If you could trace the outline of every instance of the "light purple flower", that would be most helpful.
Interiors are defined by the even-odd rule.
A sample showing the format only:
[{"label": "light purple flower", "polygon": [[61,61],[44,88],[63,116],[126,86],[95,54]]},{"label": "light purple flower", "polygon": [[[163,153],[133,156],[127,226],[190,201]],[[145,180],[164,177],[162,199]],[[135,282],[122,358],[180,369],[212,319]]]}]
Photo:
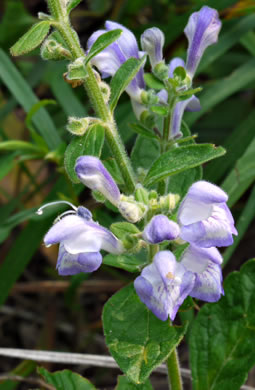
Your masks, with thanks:
[{"label": "light purple flower", "polygon": [[198,181],[191,186],[181,204],[178,213],[178,221],[181,226],[181,232],[180,237],[184,240],[201,247],[207,248],[215,246],[230,246],[233,242],[233,236],[238,234],[234,226],[234,221],[231,212],[226,204],[228,197],[225,192],[215,185],[205,181]]},{"label": "light purple flower", "polygon": [[[171,117],[169,133],[172,139],[176,139],[182,137],[182,132],[180,131],[181,127],[182,118],[185,110],[190,111],[199,111],[201,108],[199,99],[194,95],[193,95],[185,100],[179,101],[176,103]],[[174,70],[178,67],[183,67],[185,70],[185,63],[181,58],[177,57],[170,61],[169,66],[169,77],[172,78],[174,77]],[[167,91],[163,89],[157,94],[161,102],[166,104],[168,99]]]},{"label": "light purple flower", "polygon": [[152,244],[156,244],[162,242],[166,240],[174,240],[179,236],[180,230],[178,224],[173,221],[169,220],[165,215],[155,215],[146,226],[143,232],[143,239],[148,242]]},{"label": "light purple flower", "polygon": [[104,195],[112,204],[118,206],[120,199],[120,192],[114,180],[101,161],[97,157],[91,156],[82,156],[77,159],[75,167],[75,171],[78,177],[82,183],[92,190],[98,191]]},{"label": "light purple flower", "polygon": [[101,249],[114,254],[119,254],[123,252],[123,247],[121,242],[108,230],[90,219],[90,213],[85,211],[86,209],[82,207],[78,207],[77,212],[65,216],[52,226],[44,238],[44,243],[48,246],[55,244],[60,243],[59,254],[57,264],[57,268],[60,275],[72,275],[81,272],[93,272],[101,265],[102,259],[100,252]]},{"label": "light purple flower", "polygon": [[222,263],[222,258],[218,250],[214,247],[210,248],[200,248],[191,244],[184,252],[181,258],[181,264],[189,271],[193,272],[195,276],[195,283],[192,291],[188,294],[192,297],[209,302],[215,302],[219,300],[222,293],[224,296],[224,291],[222,285],[222,272],[220,264]]},{"label": "light purple flower", "polygon": [[194,75],[203,54],[207,47],[217,42],[219,32],[221,28],[221,22],[219,19],[218,12],[214,9],[207,6],[203,6],[199,12],[193,13],[190,17],[187,25],[184,31],[187,38],[189,42],[186,65],[188,73],[192,79]]},{"label": "light purple flower", "polygon": [[182,136],[181,127],[182,118],[185,110],[194,111],[199,111],[201,108],[199,100],[195,95],[190,96],[192,97],[185,99],[187,100],[178,101],[175,105],[172,115],[170,123],[170,130],[169,134],[170,134],[172,139],[177,139],[181,137]]},{"label": "light purple flower", "polygon": [[167,320],[168,316],[173,321],[180,306],[192,290],[195,282],[195,275],[191,272],[187,271],[183,265],[177,262],[174,255],[169,251],[161,251],[156,254],[152,264],[144,268],[140,276],[135,279],[134,286],[137,293],[141,300],[157,317],[163,321]]},{"label": "light purple flower", "polygon": [[[144,55],[144,52],[139,51],[136,39],[132,32],[122,25],[118,23],[110,21],[106,21],[105,26],[106,30],[99,30],[92,34],[88,41],[88,48],[89,50],[99,36],[108,31],[116,29],[120,29],[123,31],[120,37],[114,42],[102,51],[91,60],[92,64],[96,66],[101,73],[103,78],[113,76],[122,64],[128,59],[132,57],[139,59]],[[140,69],[136,76],[130,83],[126,89],[126,92],[130,95],[132,99],[140,101],[140,95],[145,86],[143,75],[143,69]]]},{"label": "light purple flower", "polygon": [[163,58],[162,52],[164,44],[165,38],[163,32],[159,29],[155,27],[149,29],[148,30],[147,28],[141,36],[141,45],[143,50],[148,53],[150,60],[150,61],[152,68],[153,68],[164,59]]}]

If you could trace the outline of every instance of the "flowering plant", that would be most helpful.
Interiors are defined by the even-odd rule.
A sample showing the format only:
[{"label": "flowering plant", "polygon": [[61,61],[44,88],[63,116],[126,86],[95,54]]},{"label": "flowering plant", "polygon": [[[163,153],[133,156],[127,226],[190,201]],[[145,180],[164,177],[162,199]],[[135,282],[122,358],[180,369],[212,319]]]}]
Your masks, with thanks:
[{"label": "flowering plant", "polygon": [[[92,211],[82,205],[74,205],[67,200],[59,200],[45,204],[38,209],[37,214],[41,215],[48,206],[65,204],[72,208],[59,215],[44,237],[44,244],[48,247],[55,244],[60,244],[56,266],[59,275],[64,276],[95,272],[103,264],[137,273],[133,282],[118,292],[104,305],[103,322],[106,341],[110,352],[128,380],[144,389],[151,388],[148,379],[152,371],[163,362],[167,362],[169,377],[169,386],[174,390],[182,389],[181,375],[176,348],[186,333],[192,331],[193,309],[202,301],[210,303],[220,301],[224,295],[222,268],[223,259],[219,248],[231,246],[237,233],[231,212],[227,204],[229,195],[216,185],[203,179],[201,165],[224,155],[225,149],[214,145],[197,143],[183,119],[185,110],[199,111],[201,106],[197,95],[202,89],[192,86],[196,71],[206,49],[217,42],[221,24],[217,10],[205,6],[191,14],[184,30],[188,43],[186,61],[178,57],[172,59],[168,65],[163,56],[165,37],[162,31],[155,27],[146,29],[141,36],[141,50],[133,33],[123,25],[112,21],[107,21],[104,28],[93,33],[88,40],[86,48],[82,48],[76,33],[70,23],[69,13],[80,1],[48,0],[50,15],[40,14],[40,21],[10,49],[13,55],[20,55],[41,44],[41,55],[44,60],[65,59],[69,61],[65,78],[72,86],[84,86],[96,116],[77,117],[69,116],[67,129],[73,136],[65,151],[64,166],[69,179],[76,184],[81,183],[90,190],[94,199],[113,212],[117,221],[106,227],[98,222]],[[131,124],[132,129],[139,134],[136,143],[144,139],[155,146],[157,153],[147,165],[141,165],[133,150],[131,158],[127,154],[115,121],[115,111],[120,97],[124,91],[128,94],[136,122]],[[190,318],[182,314],[190,310],[192,314]],[[102,150],[105,143],[108,148],[106,153]],[[195,388],[200,389],[199,378]]]}]

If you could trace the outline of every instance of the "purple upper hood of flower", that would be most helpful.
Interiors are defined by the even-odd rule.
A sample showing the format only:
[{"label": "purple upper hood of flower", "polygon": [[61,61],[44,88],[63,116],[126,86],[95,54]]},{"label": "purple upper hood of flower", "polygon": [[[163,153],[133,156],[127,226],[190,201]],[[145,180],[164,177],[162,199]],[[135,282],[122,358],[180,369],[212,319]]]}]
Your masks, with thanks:
[{"label": "purple upper hood of flower", "polygon": [[221,22],[219,18],[217,10],[211,8],[207,6],[203,6],[199,12],[193,13],[190,17],[187,25],[184,31],[187,37],[189,43],[187,57],[186,65],[187,71],[192,79],[203,54],[207,47],[217,42],[219,32],[221,28]]},{"label": "purple upper hood of flower", "polygon": [[186,196],[181,203],[178,213],[178,221],[181,226],[181,233],[180,235],[182,239],[201,247],[207,248],[215,246],[227,246],[233,244],[233,234],[237,235],[237,232],[234,226],[234,221],[230,211],[226,204],[228,197],[225,192],[215,185],[205,181],[198,181],[191,186]]},{"label": "purple upper hood of flower", "polygon": [[[122,29],[122,34],[118,39],[102,51],[91,60],[92,64],[96,66],[101,73],[103,77],[113,76],[122,64],[129,58],[134,57],[138,59],[142,57],[144,53],[139,51],[136,39],[133,33],[129,29],[118,23],[110,21],[105,22],[105,30],[99,30],[93,33],[89,39],[87,44],[89,50],[99,36],[108,31],[116,29]],[[141,90],[145,88],[145,85],[143,77],[143,69],[140,70],[135,77],[130,83],[126,89],[127,93],[134,99],[139,101]]]},{"label": "purple upper hood of flower", "polygon": [[155,27],[143,31],[145,32],[141,35],[141,45],[143,50],[148,53],[150,60],[150,62],[153,69],[157,64],[163,60],[163,57],[162,52],[165,39],[163,32],[159,29]]},{"label": "purple upper hood of flower", "polygon": [[114,180],[101,161],[97,157],[91,156],[82,156],[77,159],[75,166],[75,171],[80,181],[92,190],[95,190],[100,192],[113,204],[117,206],[120,200],[120,192]]}]

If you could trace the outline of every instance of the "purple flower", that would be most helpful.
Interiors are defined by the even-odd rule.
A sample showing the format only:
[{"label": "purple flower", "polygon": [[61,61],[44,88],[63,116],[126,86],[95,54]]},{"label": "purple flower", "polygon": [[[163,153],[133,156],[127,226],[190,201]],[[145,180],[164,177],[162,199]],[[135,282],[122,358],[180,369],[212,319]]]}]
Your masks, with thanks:
[{"label": "purple flower", "polygon": [[[89,50],[99,36],[108,31],[116,29],[120,29],[123,31],[120,37],[114,42],[102,51],[91,60],[92,64],[96,66],[101,73],[103,78],[113,76],[122,64],[131,57],[134,57],[138,59],[142,57],[144,53],[139,51],[136,39],[132,32],[122,25],[115,22],[106,21],[105,26],[106,30],[99,30],[92,34],[88,41],[88,48]],[[132,99],[140,101],[140,96],[141,92],[145,87],[143,76],[143,69],[140,70],[135,77],[130,83],[126,89],[126,92],[130,95]]]},{"label": "purple flower", "polygon": [[152,244],[156,244],[162,242],[166,240],[172,240],[176,239],[179,235],[180,231],[178,224],[170,220],[164,215],[155,215],[146,226],[143,232],[143,239],[148,242]]},{"label": "purple flower", "polygon": [[118,254],[123,253],[123,247],[121,242],[108,230],[90,219],[90,212],[86,212],[85,207],[78,207],[77,211],[65,216],[52,226],[44,238],[44,243],[48,246],[55,244],[60,243],[58,259],[57,264],[57,268],[60,275],[73,275],[80,272],[92,272],[99,268],[102,261],[102,257],[99,251],[102,249],[111,253]]},{"label": "purple flower", "polygon": [[150,61],[152,68],[153,68],[164,59],[163,58],[162,52],[165,39],[164,36],[163,32],[159,29],[155,27],[154,27],[144,31],[144,32],[141,36],[141,45],[143,50],[148,53],[150,60]]},{"label": "purple flower", "polygon": [[[173,110],[172,117],[171,117],[169,133],[172,139],[176,139],[182,136],[181,130],[180,132],[182,119],[185,110],[190,111],[199,111],[201,108],[199,100],[195,95],[193,95],[185,100],[177,101]],[[185,70],[185,63],[181,58],[177,57],[170,61],[169,66],[169,77],[172,78],[174,77],[174,70],[178,67],[183,67]],[[166,103],[168,98],[166,90],[161,90],[158,94],[160,101]]]},{"label": "purple flower", "polygon": [[238,234],[234,226],[234,221],[230,211],[226,204],[228,197],[225,192],[215,185],[205,181],[198,181],[190,187],[186,196],[181,203],[178,213],[178,221],[181,226],[181,232],[180,237],[188,242],[204,248],[207,248],[215,246],[230,246],[233,242],[233,236]]},{"label": "purple flower", "polygon": [[91,156],[81,156],[76,160],[75,170],[78,177],[82,183],[92,190],[96,190],[103,194],[112,204],[118,206],[120,199],[120,192],[114,180],[101,161],[97,157]]},{"label": "purple flower", "polygon": [[185,110],[194,111],[199,111],[201,108],[199,100],[195,95],[190,96],[192,97],[185,99],[187,100],[179,101],[175,104],[170,123],[170,130],[169,134],[170,134],[172,139],[176,139],[181,137],[182,136],[181,127],[182,118]]},{"label": "purple flower", "polygon": [[187,71],[191,78],[192,79],[194,75],[203,54],[207,47],[217,42],[219,32],[221,28],[221,22],[219,19],[218,12],[214,9],[207,6],[203,6],[199,12],[193,13],[190,17],[187,25],[184,31],[187,38],[189,42],[186,65],[187,67]]},{"label": "purple flower", "polygon": [[190,245],[185,251],[182,256],[180,264],[181,264],[189,271],[193,272],[195,276],[195,283],[192,291],[188,294],[192,297],[209,302],[215,302],[219,300],[222,293],[224,296],[224,291],[222,285],[222,273],[220,264],[222,263],[222,258],[218,250],[214,247],[210,248],[200,248],[193,245]]},{"label": "purple flower", "polygon": [[173,321],[180,306],[192,290],[195,282],[195,275],[191,272],[186,270],[184,266],[176,261],[175,256],[169,251],[161,251],[156,254],[152,264],[144,268],[140,276],[135,279],[134,286],[137,293],[141,300],[157,317],[163,321],[167,320],[168,316]]}]

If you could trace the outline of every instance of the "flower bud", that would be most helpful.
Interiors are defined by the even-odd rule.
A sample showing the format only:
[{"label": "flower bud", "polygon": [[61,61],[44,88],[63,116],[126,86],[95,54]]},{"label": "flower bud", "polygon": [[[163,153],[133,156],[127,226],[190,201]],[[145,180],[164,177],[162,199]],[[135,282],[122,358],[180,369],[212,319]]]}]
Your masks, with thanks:
[{"label": "flower bud", "polygon": [[102,162],[96,157],[92,156],[82,156],[77,159],[75,167],[76,174],[82,183],[92,190],[99,191],[107,199],[114,205],[118,207],[120,199],[120,193],[118,187],[110,174],[104,166]]},{"label": "flower bud", "polygon": [[159,98],[158,97],[154,91],[155,90],[151,90],[147,91],[143,90],[141,93],[141,100],[143,104],[148,105],[153,104],[157,104],[159,102]]},{"label": "flower bud", "polygon": [[168,241],[170,240],[174,240],[178,237],[180,233],[180,229],[177,223],[174,222],[170,220],[164,215],[155,215],[151,220],[146,226],[144,230],[143,235],[144,240],[152,244],[157,244],[162,242],[166,240]]},{"label": "flower bud", "polygon": [[180,199],[180,197],[178,194],[174,194],[170,193],[169,194],[165,196],[161,196],[159,200],[160,206],[162,211],[169,212],[171,213],[176,207]]},{"label": "flower bud", "polygon": [[78,136],[82,136],[86,131],[88,128],[90,123],[89,118],[83,118],[69,117],[68,119],[67,130],[71,133]]},{"label": "flower bud", "polygon": [[148,191],[141,186],[140,186],[136,189],[135,193],[135,197],[136,201],[146,204],[150,203],[149,202]]},{"label": "flower bud", "polygon": [[45,60],[59,60],[70,59],[72,56],[69,50],[65,48],[58,42],[50,36],[50,38],[46,39],[43,44],[41,48],[41,57]]},{"label": "flower bud", "polygon": [[165,39],[164,36],[163,32],[159,29],[155,27],[145,30],[141,37],[141,45],[143,50],[148,53],[150,61],[152,68],[154,68],[158,63],[162,61],[163,57],[162,55],[162,51]]},{"label": "flower bud", "polygon": [[136,202],[133,197],[127,197],[123,195],[121,195],[121,200],[118,206],[120,212],[125,219],[132,223],[135,223],[141,220],[147,212],[148,208],[147,206],[140,202]]},{"label": "flower bud", "polygon": [[186,69],[192,79],[201,59],[206,48],[212,44],[216,43],[218,39],[218,35],[221,28],[221,22],[219,18],[217,10],[214,9],[207,6],[203,6],[199,12],[193,13],[190,17],[187,25],[185,28],[184,32],[189,42],[187,57]]},{"label": "flower bud", "polygon": [[110,95],[111,91],[110,86],[106,83],[102,81],[99,84],[100,89],[103,95],[103,96],[105,103],[109,103],[108,102],[110,98]]},{"label": "flower bud", "polygon": [[166,66],[164,62],[161,62],[157,64],[154,69],[153,72],[156,77],[161,80],[166,80],[169,76],[169,69],[167,65]]},{"label": "flower bud", "polygon": [[70,80],[82,80],[86,78],[87,76],[87,71],[84,63],[84,59],[83,57],[79,57],[73,62],[68,65],[67,79]]}]

